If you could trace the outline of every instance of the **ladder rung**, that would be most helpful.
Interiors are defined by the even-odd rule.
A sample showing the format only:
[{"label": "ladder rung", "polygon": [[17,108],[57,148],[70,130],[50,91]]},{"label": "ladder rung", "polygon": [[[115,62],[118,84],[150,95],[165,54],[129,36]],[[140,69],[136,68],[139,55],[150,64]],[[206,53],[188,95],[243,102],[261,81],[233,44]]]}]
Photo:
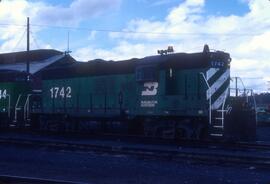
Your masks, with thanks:
[{"label": "ladder rung", "polygon": [[11,127],[15,127],[17,125],[12,124],[8,125]]},{"label": "ladder rung", "polygon": [[220,120],[224,120],[224,118],[216,118],[214,119]]},{"label": "ladder rung", "polygon": [[209,135],[214,136],[220,137],[224,135],[222,134],[213,134],[215,133]]},{"label": "ladder rung", "polygon": [[14,108],[17,110],[21,110],[21,108]]},{"label": "ladder rung", "polygon": [[217,112],[225,112],[229,110],[227,110],[217,110]]},{"label": "ladder rung", "polygon": [[224,128],[224,126],[220,126],[217,125],[212,127],[216,128]]}]

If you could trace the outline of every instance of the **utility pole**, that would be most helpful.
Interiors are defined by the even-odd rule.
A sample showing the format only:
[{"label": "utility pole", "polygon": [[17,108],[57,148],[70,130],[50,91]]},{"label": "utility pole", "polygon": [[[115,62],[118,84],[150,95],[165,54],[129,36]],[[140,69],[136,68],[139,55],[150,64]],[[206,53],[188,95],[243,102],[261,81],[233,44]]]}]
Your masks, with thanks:
[{"label": "utility pole", "polygon": [[26,72],[29,73],[30,71],[30,64],[29,59],[30,61],[30,55],[29,57],[30,53],[29,55],[30,47],[30,30],[29,17],[27,17],[27,61],[26,66],[27,64],[26,68]]},{"label": "utility pole", "polygon": [[236,97],[238,96],[238,82],[237,84],[238,80],[238,77],[235,77],[235,81],[236,79],[235,83]]},{"label": "utility pole", "polygon": [[65,51],[65,55],[69,55],[67,54],[71,53],[70,48],[70,35],[68,30],[67,37],[67,50]]},{"label": "utility pole", "polygon": [[69,53],[69,32],[68,30],[68,34],[67,45],[67,53]]}]

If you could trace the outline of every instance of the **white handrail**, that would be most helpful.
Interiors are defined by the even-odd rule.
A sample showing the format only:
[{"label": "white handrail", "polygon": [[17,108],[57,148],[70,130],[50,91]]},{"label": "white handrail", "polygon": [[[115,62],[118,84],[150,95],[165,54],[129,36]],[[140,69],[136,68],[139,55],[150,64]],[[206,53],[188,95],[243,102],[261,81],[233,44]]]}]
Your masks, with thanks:
[{"label": "white handrail", "polygon": [[225,113],[224,109],[227,97],[228,97],[228,93],[230,89],[229,86],[226,90],[225,95],[222,106],[222,127],[224,127],[224,111]]},{"label": "white handrail", "polygon": [[10,118],[10,111],[11,99],[9,98],[11,98],[9,94],[5,95],[8,97],[8,118]]},{"label": "white handrail", "polygon": [[29,108],[30,98],[32,95],[32,94],[29,94],[29,97],[27,107],[27,119],[29,119],[30,107]]},{"label": "white handrail", "polygon": [[17,122],[17,107],[19,103],[21,96],[21,95],[20,93],[16,103],[15,108],[14,121],[15,122]]},{"label": "white handrail", "polygon": [[255,110],[255,115],[256,125],[257,123],[257,105],[256,100],[252,89],[251,91],[251,96],[253,97],[253,101]]},{"label": "white handrail", "polygon": [[[10,100],[10,96],[11,95],[7,94],[4,96],[3,97],[5,100],[7,96],[8,98],[8,107],[7,108],[8,118],[10,118],[10,108],[11,110],[10,106],[11,104]],[[1,100],[1,96],[0,98]],[[5,111],[5,110],[4,109],[4,111]]]},{"label": "white handrail", "polygon": [[212,111],[211,113],[212,109],[212,105],[211,94],[211,88],[203,72],[200,72],[200,73],[203,77],[203,78],[206,83],[209,90],[210,95],[209,96],[209,123],[211,126],[212,122]]},{"label": "white handrail", "polygon": [[31,95],[32,97],[32,94],[28,94],[27,97],[26,101],[24,105],[24,120],[27,120],[29,117],[29,100]]}]

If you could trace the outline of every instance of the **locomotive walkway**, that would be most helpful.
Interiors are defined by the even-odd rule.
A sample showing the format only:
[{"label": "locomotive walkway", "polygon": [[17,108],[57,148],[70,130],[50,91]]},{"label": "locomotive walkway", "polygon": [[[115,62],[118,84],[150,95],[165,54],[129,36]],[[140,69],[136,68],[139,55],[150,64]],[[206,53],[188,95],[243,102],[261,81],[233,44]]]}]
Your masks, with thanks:
[{"label": "locomotive walkway", "polygon": [[27,137],[21,138],[10,136],[6,136],[0,135],[0,145],[14,145],[20,147],[29,147],[44,148],[50,150],[57,150],[71,152],[88,152],[100,154],[123,155],[133,156],[148,159],[159,159],[179,162],[188,160],[193,162],[206,163],[233,164],[241,164],[251,166],[270,168],[270,144],[242,143],[233,143],[229,144],[225,143],[217,144],[219,143],[201,143],[197,142],[189,143],[180,143],[171,145],[163,144],[156,145],[144,143],[134,143],[117,141],[101,140],[102,141],[94,140],[82,141],[66,140],[62,140],[43,138],[34,138]]}]

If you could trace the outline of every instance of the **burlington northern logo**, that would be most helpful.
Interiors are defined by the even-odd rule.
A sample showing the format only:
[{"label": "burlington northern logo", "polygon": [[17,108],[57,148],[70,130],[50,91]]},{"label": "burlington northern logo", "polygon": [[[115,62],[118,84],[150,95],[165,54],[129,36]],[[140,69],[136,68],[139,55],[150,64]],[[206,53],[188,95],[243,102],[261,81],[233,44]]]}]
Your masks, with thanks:
[{"label": "burlington northern logo", "polygon": [[157,94],[158,82],[148,82],[144,83],[144,89],[141,94],[143,96],[155,96]]}]

